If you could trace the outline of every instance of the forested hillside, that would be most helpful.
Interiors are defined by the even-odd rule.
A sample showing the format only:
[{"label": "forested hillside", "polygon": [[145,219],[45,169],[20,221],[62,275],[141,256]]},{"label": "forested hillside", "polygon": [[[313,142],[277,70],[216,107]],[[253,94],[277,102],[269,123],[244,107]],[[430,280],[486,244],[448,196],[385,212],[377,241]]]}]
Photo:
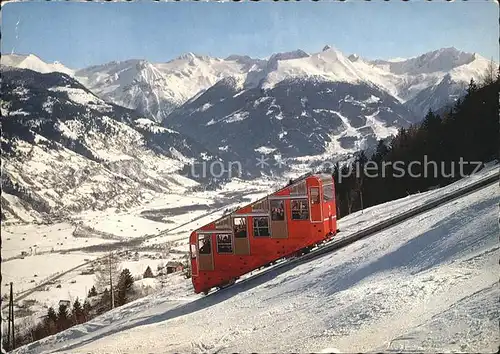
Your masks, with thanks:
[{"label": "forested hillside", "polygon": [[471,81],[462,99],[458,99],[453,106],[446,109],[442,115],[429,111],[421,123],[412,125],[408,128],[401,128],[395,138],[388,143],[380,140],[375,153],[369,158],[362,150],[357,156],[355,162],[342,166],[336,165],[333,171],[336,183],[337,208],[339,217],[364,208],[408,195],[451,183],[479,169],[483,164],[499,158],[499,128],[498,95],[500,82],[498,75],[490,73],[483,80],[481,84]]}]

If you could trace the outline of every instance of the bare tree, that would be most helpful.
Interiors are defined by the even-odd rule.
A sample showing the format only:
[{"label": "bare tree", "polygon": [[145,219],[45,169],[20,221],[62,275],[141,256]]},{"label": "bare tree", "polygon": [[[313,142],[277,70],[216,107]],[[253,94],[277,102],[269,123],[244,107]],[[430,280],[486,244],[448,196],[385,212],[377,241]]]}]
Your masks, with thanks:
[{"label": "bare tree", "polygon": [[486,69],[481,78],[480,82],[484,85],[488,85],[493,83],[496,81],[498,73],[499,73],[499,69],[495,64],[495,62],[491,59]]},{"label": "bare tree", "polygon": [[170,242],[166,242],[163,247],[162,250],[162,258],[165,259],[167,258],[171,251],[172,247],[172,243]]},{"label": "bare tree", "polygon": [[[106,288],[111,289],[117,285],[121,271],[118,260],[111,252],[108,256],[100,260],[100,263],[97,268],[95,278],[95,285],[99,292],[102,292]],[[110,292],[113,299],[114,292],[114,291]]]}]

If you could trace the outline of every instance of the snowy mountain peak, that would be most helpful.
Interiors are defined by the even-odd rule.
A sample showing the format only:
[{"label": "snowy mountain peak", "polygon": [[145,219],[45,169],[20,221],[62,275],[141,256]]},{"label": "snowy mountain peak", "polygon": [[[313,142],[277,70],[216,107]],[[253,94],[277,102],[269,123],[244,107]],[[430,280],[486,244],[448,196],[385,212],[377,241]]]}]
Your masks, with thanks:
[{"label": "snowy mountain peak", "polygon": [[197,60],[205,61],[205,62],[215,59],[209,56],[196,54],[192,52],[188,52],[188,53],[183,54],[178,57],[172,61],[180,60],[181,61],[187,61],[191,63]]},{"label": "snowy mountain peak", "polygon": [[232,54],[234,55],[230,55],[223,60],[230,61],[240,61],[245,62],[252,61],[256,60],[247,55],[238,55]]},{"label": "snowy mountain peak", "polygon": [[274,54],[270,57],[269,61],[278,60],[284,60],[297,59],[307,57],[310,55],[302,50],[298,49],[298,50],[287,52],[283,52]]},{"label": "snowy mountain peak", "polygon": [[35,71],[42,73],[61,72],[66,74],[72,76],[74,75],[74,71],[66,67],[57,61],[51,64],[45,62],[37,56],[33,54],[25,55],[13,54],[8,55],[2,55],[0,59],[2,66],[7,66],[14,67],[22,69],[27,69]]},{"label": "snowy mountain peak", "polygon": [[296,50],[296,51],[277,53],[272,55],[269,59],[267,63],[267,70],[268,72],[272,71],[277,70],[279,61],[283,61],[304,58],[309,57],[309,54],[301,50]]},{"label": "snowy mountain peak", "polygon": [[194,53],[190,52],[183,54],[178,57],[177,59],[184,60],[191,60],[196,58],[197,57]]},{"label": "snowy mountain peak", "polygon": [[350,54],[348,58],[351,62],[355,62],[359,60],[360,59],[359,55],[355,54],[351,54],[351,56]]},{"label": "snowy mountain peak", "polygon": [[323,47],[322,51],[326,51],[332,48],[330,45],[327,45]]},{"label": "snowy mountain peak", "polygon": [[461,66],[470,64],[476,60],[485,59],[476,54],[460,51],[453,47],[448,47],[425,53],[419,56],[403,60],[401,59],[388,61],[384,60],[376,60],[369,62],[372,64],[398,75],[408,74],[415,75],[436,73],[438,72],[442,73],[450,71]]},{"label": "snowy mountain peak", "polygon": [[343,53],[339,50],[334,47],[330,46],[326,46],[329,48],[325,49],[321,52],[316,54],[317,57],[327,58],[333,60],[342,60],[347,59]]}]

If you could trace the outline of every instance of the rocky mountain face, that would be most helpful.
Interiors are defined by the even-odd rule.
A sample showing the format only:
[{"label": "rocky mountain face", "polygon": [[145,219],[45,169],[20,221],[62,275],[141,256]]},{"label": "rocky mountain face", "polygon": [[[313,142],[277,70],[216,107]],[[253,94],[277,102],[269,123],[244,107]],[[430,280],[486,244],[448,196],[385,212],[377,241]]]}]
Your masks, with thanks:
[{"label": "rocky mountain face", "polygon": [[[241,89],[225,79],[212,87],[194,100],[171,113],[165,124],[189,135],[212,151],[216,151],[227,161],[239,161],[247,171],[258,175],[260,171],[281,170],[286,167],[281,165],[286,161],[286,165],[308,157],[312,161],[327,159],[338,159],[356,151],[376,145],[377,139],[383,139],[397,132],[397,127],[407,127],[410,123],[411,113],[392,96],[372,85],[308,80],[286,80],[269,89],[257,88]],[[269,159],[266,166],[257,165],[261,158]]]},{"label": "rocky mountain face", "polygon": [[211,180],[195,179],[187,173],[192,162],[201,157],[209,161],[219,159],[197,142],[178,132],[160,126],[132,110],[105,102],[68,75],[55,72],[43,74],[31,70],[2,67],[2,81],[1,121],[2,175],[2,218],[31,221],[43,215],[64,216],[77,211],[110,207],[127,208],[156,193],[180,192],[203,183],[210,184]]}]

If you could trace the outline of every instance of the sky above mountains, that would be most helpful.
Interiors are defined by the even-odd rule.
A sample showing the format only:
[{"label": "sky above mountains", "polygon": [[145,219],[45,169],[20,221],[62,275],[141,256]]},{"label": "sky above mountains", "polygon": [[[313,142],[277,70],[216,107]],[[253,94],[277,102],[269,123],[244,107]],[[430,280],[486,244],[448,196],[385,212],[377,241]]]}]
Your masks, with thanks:
[{"label": "sky above mountains", "polygon": [[381,58],[410,57],[440,48],[453,46],[461,50],[478,53],[487,58],[498,61],[498,4],[492,1],[475,1],[462,2],[411,2],[393,1],[363,2],[359,1],[339,2],[326,1],[278,2],[237,2],[221,3],[187,2],[80,3],[72,2],[30,2],[8,3],[2,6],[2,53],[35,54],[45,61],[59,61],[74,69],[116,60],[145,59],[154,62],[166,62],[186,52],[191,52],[224,58],[231,54],[241,54],[264,58],[276,52],[290,51],[299,48],[309,52],[318,52],[328,43],[347,54],[356,53],[369,59]]}]

